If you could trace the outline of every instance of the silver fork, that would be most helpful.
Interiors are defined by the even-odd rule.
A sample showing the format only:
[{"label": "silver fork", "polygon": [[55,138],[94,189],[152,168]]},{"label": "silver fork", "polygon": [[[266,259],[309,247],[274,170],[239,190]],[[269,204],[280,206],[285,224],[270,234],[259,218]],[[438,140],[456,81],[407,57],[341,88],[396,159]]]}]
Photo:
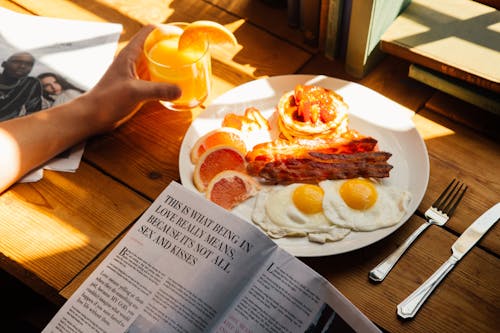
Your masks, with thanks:
[{"label": "silver fork", "polygon": [[390,255],[378,265],[370,271],[369,276],[370,279],[377,282],[381,282],[388,274],[403,254],[418,237],[425,230],[432,224],[442,226],[448,221],[467,190],[467,186],[463,182],[453,179],[450,183],[437,199],[425,213],[426,223],[423,224],[410,235],[403,244],[402,244]]}]

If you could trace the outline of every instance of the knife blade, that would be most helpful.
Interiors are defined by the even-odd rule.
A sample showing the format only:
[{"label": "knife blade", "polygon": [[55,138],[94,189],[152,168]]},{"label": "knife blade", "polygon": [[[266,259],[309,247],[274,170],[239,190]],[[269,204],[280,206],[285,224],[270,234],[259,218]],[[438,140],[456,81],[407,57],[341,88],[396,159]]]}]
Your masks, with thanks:
[{"label": "knife blade", "polygon": [[500,203],[497,203],[484,213],[469,226],[455,242],[452,246],[452,256],[439,268],[418,288],[397,306],[397,313],[402,318],[410,318],[414,317],[428,297],[447,274],[466,253],[474,247],[474,246],[498,220],[500,217]]}]

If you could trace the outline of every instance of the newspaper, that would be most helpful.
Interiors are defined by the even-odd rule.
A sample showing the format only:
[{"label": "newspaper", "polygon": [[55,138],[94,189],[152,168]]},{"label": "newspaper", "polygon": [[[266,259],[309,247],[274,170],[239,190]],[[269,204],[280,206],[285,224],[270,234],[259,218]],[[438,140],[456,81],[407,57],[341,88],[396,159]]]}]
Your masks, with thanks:
[{"label": "newspaper", "polygon": [[[122,28],[121,24],[71,20],[20,14],[0,7],[0,63],[4,63],[12,55],[19,52],[29,52],[35,59],[33,67],[27,75],[38,78],[40,74],[52,73],[57,75],[73,88],[71,93],[61,94],[57,100],[55,95],[44,95],[44,102],[40,109],[44,109],[70,99],[92,88],[102,76],[113,60],[117,47]],[[84,142],[65,152],[48,162],[45,166],[33,171],[24,177],[20,182],[31,182],[40,180],[43,176],[43,169],[72,172],[78,169],[84,149]],[[2,97],[2,90],[0,90],[0,109],[3,103],[8,103]],[[6,69],[0,67],[0,74]],[[21,111],[18,116],[23,116]],[[0,119],[3,119],[1,112]],[[0,89],[2,88],[0,79]]]},{"label": "newspaper", "polygon": [[325,279],[296,258],[280,248],[255,226],[173,181],[134,224],[125,236],[63,306],[42,332],[180,332],[184,333],[207,332],[225,333],[230,332],[381,332],[376,326]]}]

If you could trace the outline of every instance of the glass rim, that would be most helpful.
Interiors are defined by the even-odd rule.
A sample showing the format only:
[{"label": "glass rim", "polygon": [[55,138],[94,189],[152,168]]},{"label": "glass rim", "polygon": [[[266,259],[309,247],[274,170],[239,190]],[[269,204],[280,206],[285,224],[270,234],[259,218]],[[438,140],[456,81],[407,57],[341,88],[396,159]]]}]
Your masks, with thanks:
[{"label": "glass rim", "polygon": [[[178,66],[172,66],[157,62],[151,58],[146,50],[143,44],[143,52],[147,60],[148,61],[157,66],[160,66],[168,69],[172,69],[190,67],[197,63],[205,57],[209,52],[210,48],[210,44],[207,38],[204,41],[204,47],[205,45],[203,52],[200,57],[191,62],[190,63]],[[150,32],[150,34],[154,32],[155,30],[159,29],[159,26],[166,26],[170,25],[179,26],[186,26],[190,24],[186,22],[170,22],[172,23],[167,23],[157,24],[155,29]]]}]

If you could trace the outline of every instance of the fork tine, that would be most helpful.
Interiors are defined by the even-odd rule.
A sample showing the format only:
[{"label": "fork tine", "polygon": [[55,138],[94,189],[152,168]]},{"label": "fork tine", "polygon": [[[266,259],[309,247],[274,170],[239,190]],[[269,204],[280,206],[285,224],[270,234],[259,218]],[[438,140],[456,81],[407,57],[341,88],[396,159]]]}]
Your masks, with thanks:
[{"label": "fork tine", "polygon": [[463,182],[458,189],[454,196],[450,202],[447,206],[444,211],[448,216],[451,216],[454,212],[459,203],[467,190],[468,187]]},{"label": "fork tine", "polygon": [[[434,207],[437,209],[441,210],[440,208],[448,198],[453,191],[449,191],[450,189],[456,181],[456,179],[453,179],[450,183],[443,191],[440,195],[432,205]],[[455,184],[455,188],[456,186],[458,184]]]},{"label": "fork tine", "polygon": [[456,182],[451,190],[450,190],[441,204],[439,208],[444,214],[451,203],[458,192],[457,188],[460,183],[458,180],[454,179],[453,181],[457,180],[456,181]]}]

